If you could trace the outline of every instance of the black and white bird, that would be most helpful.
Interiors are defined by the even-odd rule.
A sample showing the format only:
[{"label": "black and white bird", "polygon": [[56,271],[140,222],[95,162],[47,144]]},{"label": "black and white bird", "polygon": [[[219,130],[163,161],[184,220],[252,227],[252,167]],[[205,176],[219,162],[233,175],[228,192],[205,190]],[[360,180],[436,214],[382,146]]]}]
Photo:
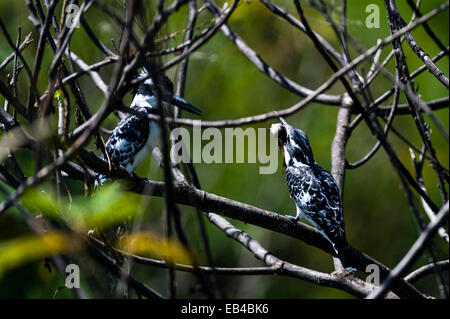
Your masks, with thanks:
[{"label": "black and white bird", "polygon": [[280,123],[273,124],[270,130],[273,135],[277,137],[280,148],[284,151],[284,160],[286,168],[286,176],[290,197],[295,201],[297,213],[295,218],[291,216],[295,222],[301,217],[305,218],[311,224],[331,243],[336,253],[342,264],[347,271],[352,271],[356,270],[347,263],[345,256],[345,248],[347,245],[345,234],[341,200],[339,190],[336,182],[330,173],[317,164],[314,157],[309,140],[305,133],[301,130],[293,127],[280,117]]},{"label": "black and white bird", "polygon": [[[148,119],[144,117],[127,113],[118,123],[106,143],[106,148],[110,161],[121,165],[131,174],[147,157],[158,143],[160,134],[160,130],[159,123]],[[139,85],[130,107],[140,112],[148,114],[154,114],[158,104],[155,92],[154,82],[151,77],[139,84]],[[161,100],[160,106],[176,106],[198,115],[202,113],[198,108],[182,98],[174,94],[173,84],[169,78],[165,75],[160,77],[158,84],[160,90]],[[107,175],[101,174],[97,174],[94,183],[96,188],[108,181]],[[148,72],[144,69],[139,76],[139,78],[147,77]],[[106,160],[103,154],[101,159]]]}]

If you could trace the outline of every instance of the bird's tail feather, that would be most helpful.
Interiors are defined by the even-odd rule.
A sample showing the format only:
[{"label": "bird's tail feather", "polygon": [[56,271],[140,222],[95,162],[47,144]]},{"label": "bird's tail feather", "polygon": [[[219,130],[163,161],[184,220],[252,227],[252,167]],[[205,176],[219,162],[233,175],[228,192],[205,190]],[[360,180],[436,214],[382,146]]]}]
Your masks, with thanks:
[{"label": "bird's tail feather", "polygon": [[356,270],[357,269],[353,267],[348,260],[348,256],[347,251],[348,244],[346,242],[342,241],[342,242],[337,243],[333,246],[337,254],[337,257],[346,271],[352,272]]}]

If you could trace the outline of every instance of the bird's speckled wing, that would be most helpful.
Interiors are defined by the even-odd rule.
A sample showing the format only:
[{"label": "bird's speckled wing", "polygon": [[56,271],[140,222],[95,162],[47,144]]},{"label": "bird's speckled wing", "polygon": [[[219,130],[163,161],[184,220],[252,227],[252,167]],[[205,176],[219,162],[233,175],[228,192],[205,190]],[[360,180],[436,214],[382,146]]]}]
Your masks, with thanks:
[{"label": "bird's speckled wing", "polygon": [[297,206],[309,221],[313,223],[324,235],[334,242],[345,238],[344,229],[344,225],[339,190],[335,181],[331,174],[319,166],[310,167],[305,165],[296,167],[290,166],[286,168],[286,175],[290,196],[295,201]]},{"label": "bird's speckled wing", "polygon": [[146,143],[149,133],[149,122],[146,118],[128,114],[117,124],[106,144],[106,150],[110,157],[111,161],[118,163],[126,168],[131,172],[131,170],[135,156],[142,148]]}]

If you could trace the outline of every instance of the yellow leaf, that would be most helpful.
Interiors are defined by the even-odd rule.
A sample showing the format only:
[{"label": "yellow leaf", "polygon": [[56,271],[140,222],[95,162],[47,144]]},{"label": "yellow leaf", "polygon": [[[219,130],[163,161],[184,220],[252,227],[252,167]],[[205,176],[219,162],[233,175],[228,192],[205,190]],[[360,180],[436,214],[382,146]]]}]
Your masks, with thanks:
[{"label": "yellow leaf", "polygon": [[118,243],[118,248],[132,254],[145,255],[151,255],[175,263],[192,264],[189,252],[181,243],[174,239],[169,239],[155,235],[149,232],[137,232],[127,236]]},{"label": "yellow leaf", "polygon": [[34,235],[21,237],[16,239],[0,242],[0,278],[8,270],[21,266],[21,265],[31,261],[45,258],[57,254],[66,252],[75,248],[75,247],[67,235],[56,233],[50,233],[40,237]]}]

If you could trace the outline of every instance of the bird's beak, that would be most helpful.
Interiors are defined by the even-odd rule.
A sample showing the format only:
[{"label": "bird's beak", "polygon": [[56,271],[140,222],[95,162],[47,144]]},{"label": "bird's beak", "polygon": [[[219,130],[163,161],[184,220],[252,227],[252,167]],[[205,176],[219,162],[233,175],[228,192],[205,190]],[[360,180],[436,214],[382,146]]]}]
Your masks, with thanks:
[{"label": "bird's beak", "polygon": [[278,116],[278,118],[283,125],[288,126],[290,125],[280,116],[279,118]]},{"label": "bird's beak", "polygon": [[177,95],[173,95],[170,101],[170,104],[179,107],[184,110],[185,110],[194,114],[201,115],[202,111],[184,99]]},{"label": "bird's beak", "polygon": [[278,117],[279,121],[280,119],[281,124],[277,124],[280,125],[280,129],[278,133],[278,137],[281,142],[284,143],[287,141],[288,136],[292,135],[293,127],[285,121],[282,117]]}]

